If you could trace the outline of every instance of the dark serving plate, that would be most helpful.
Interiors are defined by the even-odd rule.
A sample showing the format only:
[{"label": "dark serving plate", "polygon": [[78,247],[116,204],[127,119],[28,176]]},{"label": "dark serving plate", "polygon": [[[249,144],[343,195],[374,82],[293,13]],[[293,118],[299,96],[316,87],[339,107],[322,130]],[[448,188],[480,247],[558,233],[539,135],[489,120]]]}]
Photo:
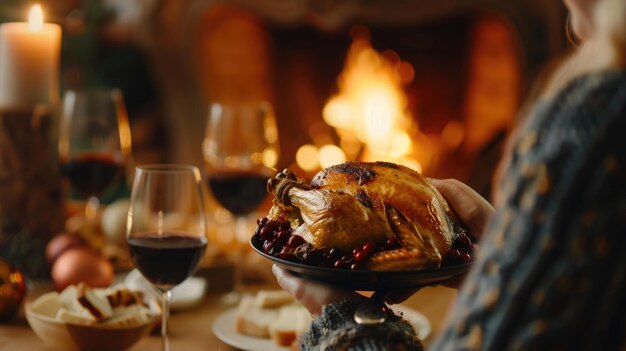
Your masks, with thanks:
[{"label": "dark serving plate", "polygon": [[257,247],[252,240],[251,245],[256,252],[295,275],[301,277],[324,282],[355,290],[366,291],[378,291],[417,288],[425,286],[437,284],[456,276],[467,272],[471,265],[471,263],[445,267],[432,270],[396,271],[388,271],[346,270],[313,266],[284,260],[267,254],[263,251],[261,247]]}]

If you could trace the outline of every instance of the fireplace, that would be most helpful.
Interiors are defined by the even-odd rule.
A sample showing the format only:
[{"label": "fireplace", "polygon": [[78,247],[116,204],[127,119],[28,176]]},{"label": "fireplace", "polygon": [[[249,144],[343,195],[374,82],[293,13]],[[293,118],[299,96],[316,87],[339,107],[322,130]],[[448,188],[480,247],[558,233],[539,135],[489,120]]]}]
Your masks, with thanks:
[{"label": "fireplace", "polygon": [[[454,177],[466,182],[486,195],[499,151],[533,79],[549,57],[562,51],[565,47],[560,28],[564,11],[559,4],[546,4],[542,1],[480,2],[443,0],[436,3],[399,1],[377,2],[361,1],[331,2],[245,0],[222,3],[189,0],[174,4],[165,2],[155,10],[157,16],[144,43],[153,51],[167,97],[166,102],[170,115],[172,145],[178,145],[172,158],[201,164],[200,149],[207,101],[264,99],[273,102],[278,120],[281,145],[280,167],[289,167],[309,177],[321,167],[343,160],[387,160],[406,164],[432,177]],[[371,81],[384,83],[366,88]]]}]

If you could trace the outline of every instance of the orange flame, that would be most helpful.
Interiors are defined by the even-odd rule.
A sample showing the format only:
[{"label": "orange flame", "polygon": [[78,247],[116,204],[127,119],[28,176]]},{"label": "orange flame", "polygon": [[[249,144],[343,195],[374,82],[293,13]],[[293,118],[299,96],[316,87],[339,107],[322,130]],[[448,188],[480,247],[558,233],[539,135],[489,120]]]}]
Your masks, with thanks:
[{"label": "orange flame", "polygon": [[326,123],[335,128],[341,139],[341,145],[353,145],[356,141],[362,145],[361,150],[353,148],[344,149],[349,159],[359,159],[364,161],[383,160],[399,163],[421,170],[423,161],[414,154],[417,126],[408,109],[408,100],[402,86],[412,80],[413,70],[409,64],[398,59],[391,59],[387,56],[398,57],[394,53],[384,56],[372,48],[368,40],[364,38],[356,38],[348,52],[344,70],[338,79],[339,93],[331,97],[323,109],[323,116]]}]

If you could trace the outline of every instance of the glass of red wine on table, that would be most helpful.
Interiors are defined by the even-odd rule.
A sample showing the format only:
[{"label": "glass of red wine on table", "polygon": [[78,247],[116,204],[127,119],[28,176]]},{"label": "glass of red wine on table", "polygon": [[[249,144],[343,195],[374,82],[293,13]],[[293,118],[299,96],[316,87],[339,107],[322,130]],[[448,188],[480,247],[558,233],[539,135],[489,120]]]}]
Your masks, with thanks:
[{"label": "glass of red wine on table", "polygon": [[119,90],[86,90],[84,91],[67,91],[64,96],[60,121],[59,140],[59,157],[62,173],[79,195],[86,199],[85,217],[92,222],[96,217],[100,202],[99,198],[113,185],[118,181],[123,178],[131,148],[131,140],[128,119],[122,95]]},{"label": "glass of red wine on table", "polygon": [[279,157],[278,134],[272,106],[265,102],[234,104],[213,103],[209,107],[205,136],[203,143],[203,154],[205,162],[208,187],[215,200],[236,218],[234,227],[228,238],[222,237],[217,239],[233,258],[234,281],[232,291],[223,297],[225,303],[236,303],[240,298],[243,291],[242,272],[243,254],[248,245],[251,232],[248,220],[249,215],[254,212],[267,197],[266,182],[275,174],[275,167]]},{"label": "glass of red wine on table", "polygon": [[127,241],[133,262],[141,273],[162,296],[162,320],[161,331],[163,342],[163,350],[169,350],[168,330],[169,308],[171,289],[180,284],[195,272],[207,246],[206,227],[206,218],[200,173],[197,167],[182,165],[149,165],[137,167],[132,187],[127,227]]}]

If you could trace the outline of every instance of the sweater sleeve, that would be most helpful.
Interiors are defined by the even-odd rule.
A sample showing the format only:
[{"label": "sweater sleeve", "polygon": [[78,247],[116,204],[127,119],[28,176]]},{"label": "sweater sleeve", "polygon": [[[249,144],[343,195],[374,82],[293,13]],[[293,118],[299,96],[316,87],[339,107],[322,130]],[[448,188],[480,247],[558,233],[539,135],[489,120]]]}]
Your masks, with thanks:
[{"label": "sweater sleeve", "polygon": [[340,350],[363,351],[389,350],[406,351],[412,350],[419,351],[423,350],[421,342],[417,337],[411,325],[401,317],[396,315],[388,308],[386,321],[382,324],[371,326],[358,325],[354,320],[353,316],[358,304],[350,300],[342,300],[342,301],[325,306],[320,316],[314,320],[309,331],[300,338],[300,350]]},{"label": "sweater sleeve", "polygon": [[626,103],[625,74],[614,76],[603,76],[601,81],[592,85],[596,77],[579,81],[569,94],[562,95],[551,111],[522,137],[515,149],[500,189],[506,196],[482,241],[479,257],[458,296],[447,326],[432,346],[432,350],[533,350],[537,349],[592,350],[623,350],[625,339],[623,335],[626,325],[626,305],[622,302],[626,293],[626,257],[623,253],[626,224]]}]

